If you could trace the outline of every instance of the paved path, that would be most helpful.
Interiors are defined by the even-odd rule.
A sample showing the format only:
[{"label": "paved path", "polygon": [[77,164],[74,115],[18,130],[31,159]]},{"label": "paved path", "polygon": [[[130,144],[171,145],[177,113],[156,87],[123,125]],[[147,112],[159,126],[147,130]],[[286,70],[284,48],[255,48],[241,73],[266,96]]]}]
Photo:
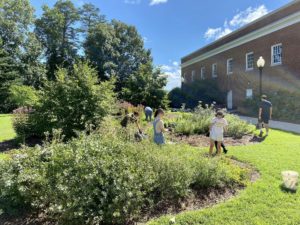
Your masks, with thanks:
[{"label": "paved path", "polygon": [[[282,130],[296,133],[300,134],[300,124],[296,124],[284,122],[276,121],[271,120],[270,123],[270,127],[273,128]],[[244,116],[240,116],[240,118],[249,122],[253,124],[257,124],[258,120],[257,118],[253,118]]]}]

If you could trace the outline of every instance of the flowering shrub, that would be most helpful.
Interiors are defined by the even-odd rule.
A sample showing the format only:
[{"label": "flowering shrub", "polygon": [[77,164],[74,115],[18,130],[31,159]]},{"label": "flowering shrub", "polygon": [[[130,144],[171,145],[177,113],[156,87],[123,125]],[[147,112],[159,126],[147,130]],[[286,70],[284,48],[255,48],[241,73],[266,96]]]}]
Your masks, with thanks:
[{"label": "flowering shrub", "polygon": [[[203,107],[200,103],[193,113],[186,114],[182,114],[181,116],[176,119],[175,124],[176,122],[175,132],[179,134],[187,135],[198,134],[206,134],[209,132],[209,128],[211,121],[214,116],[215,112],[214,108],[214,104],[210,105],[206,105]],[[237,116],[228,114],[224,117],[227,119],[229,125],[226,135],[231,137],[240,138],[244,135],[250,133],[254,131],[255,127],[242,120]]]},{"label": "flowering shrub", "polygon": [[101,125],[101,130],[89,136],[82,134],[78,138],[66,143],[60,142],[60,133],[56,133],[53,142],[43,147],[27,148],[22,150],[10,160],[0,162],[0,209],[9,210],[30,206],[34,210],[44,211],[46,216],[56,219],[61,224],[72,224],[76,225],[87,224],[124,224],[137,220],[144,210],[151,211],[159,202],[168,201],[177,202],[186,196],[193,188],[217,187],[227,185],[243,184],[247,171],[229,163],[224,159],[216,159],[212,162],[207,158],[202,157],[200,152],[192,149],[187,146],[166,146],[162,149],[156,145],[150,143],[131,143],[126,141],[118,127],[111,127],[112,121],[108,120]]}]

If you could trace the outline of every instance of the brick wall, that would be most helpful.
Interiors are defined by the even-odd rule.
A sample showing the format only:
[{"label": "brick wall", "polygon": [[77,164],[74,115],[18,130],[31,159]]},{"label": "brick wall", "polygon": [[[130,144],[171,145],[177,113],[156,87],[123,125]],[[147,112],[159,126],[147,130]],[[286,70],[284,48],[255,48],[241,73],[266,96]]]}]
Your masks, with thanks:
[{"label": "brick wall", "polygon": [[[263,73],[263,87],[266,92],[275,91],[281,89],[293,91],[300,90],[300,23],[275,32],[242,45],[224,52],[202,61],[189,66],[182,69],[182,74],[186,74],[186,82],[192,82],[191,76],[193,69],[195,72],[195,79],[200,79],[200,75],[201,67],[205,67],[205,75],[206,79],[215,79],[215,80],[223,91],[233,90],[233,103],[234,107],[239,107],[246,98],[246,89],[253,89],[254,94],[258,95],[259,76],[259,72],[256,66],[256,62],[261,55],[267,61]],[[271,66],[271,46],[280,43],[282,44],[283,52],[282,65],[275,66]],[[254,51],[254,60],[255,66],[253,71],[246,71],[246,53]],[[227,59],[233,58],[233,74],[227,76]],[[217,63],[218,78],[212,78],[212,64]]]}]

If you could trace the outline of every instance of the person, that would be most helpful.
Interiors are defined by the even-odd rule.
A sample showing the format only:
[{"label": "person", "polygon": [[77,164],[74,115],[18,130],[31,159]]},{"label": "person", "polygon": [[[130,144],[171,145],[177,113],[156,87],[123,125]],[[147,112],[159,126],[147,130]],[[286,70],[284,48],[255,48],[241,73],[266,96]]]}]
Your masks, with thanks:
[{"label": "person", "polygon": [[[131,135],[128,133],[130,133],[127,129],[128,125],[131,123],[135,124],[138,129],[138,133],[140,134],[144,134],[143,133],[138,122],[139,114],[138,112],[134,112],[133,114],[128,112],[128,110],[126,110],[125,113],[125,115],[121,122],[121,126],[125,129],[128,134],[128,136],[129,140]],[[135,139],[137,135],[135,133]]]},{"label": "person", "polygon": [[221,145],[223,141],[224,137],[224,130],[226,130],[228,123],[226,119],[225,120],[224,115],[222,111],[218,111],[216,114],[215,118],[212,119],[210,127],[210,147],[209,152],[210,156],[212,155],[214,146],[215,146],[215,142],[217,141],[217,154],[220,155],[221,153]]},{"label": "person", "polygon": [[263,133],[263,126],[266,130],[266,136],[268,136],[269,132],[269,121],[271,120],[272,116],[272,104],[271,102],[267,100],[267,96],[265,95],[263,95],[261,99],[261,100],[259,108],[259,119],[260,135],[258,136],[262,137]]},{"label": "person", "polygon": [[146,108],[145,106],[145,111],[146,119],[147,121],[151,121],[152,119],[152,117],[153,111],[151,107],[147,106]]},{"label": "person", "polygon": [[153,123],[154,133],[154,142],[159,145],[161,145],[165,144],[164,132],[166,131],[164,125],[162,118],[163,118],[165,113],[164,113],[163,109],[160,108],[155,112],[154,117],[155,115],[155,119]]},{"label": "person", "polygon": [[[221,144],[221,148],[223,149],[223,153],[226,154],[228,153],[228,150],[225,145],[223,141]],[[218,143],[219,142],[215,141],[215,146],[217,154],[218,152]],[[210,133],[209,132],[205,135],[208,137],[210,137]]]}]

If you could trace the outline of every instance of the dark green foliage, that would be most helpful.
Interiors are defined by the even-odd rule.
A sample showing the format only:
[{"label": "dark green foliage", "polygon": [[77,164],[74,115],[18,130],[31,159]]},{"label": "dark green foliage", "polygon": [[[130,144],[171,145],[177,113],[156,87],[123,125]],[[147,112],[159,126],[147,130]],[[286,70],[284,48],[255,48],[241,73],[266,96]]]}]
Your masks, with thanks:
[{"label": "dark green foliage", "polygon": [[61,138],[54,138],[53,143],[42,148],[24,149],[10,161],[0,161],[0,208],[8,210],[24,206],[28,204],[34,209],[46,212],[45,216],[56,219],[60,224],[70,224],[74,225],[91,224],[115,225],[135,221],[142,216],[142,211],[151,212],[160,201],[176,203],[190,193],[193,187],[202,188],[229,185],[244,184],[247,171],[233,165],[226,159],[217,159],[213,160],[203,157],[198,150],[193,150],[186,146],[167,146],[163,149],[152,143],[131,143],[126,141],[119,127],[113,127],[114,121],[108,120],[101,125],[101,130],[89,136],[83,134],[66,144],[57,141]]},{"label": "dark green foliage", "polygon": [[126,81],[125,86],[122,91],[121,98],[135,105],[139,105],[140,104],[149,106],[153,108],[160,108],[158,107],[166,108],[168,105],[167,94],[165,90],[163,89],[166,85],[167,81],[166,77],[162,76],[159,69],[153,69],[153,66],[149,63],[141,66],[138,71],[131,75]]},{"label": "dark green foliage", "polygon": [[1,101],[0,108],[0,112],[9,112],[16,106],[10,101],[9,96],[9,89],[12,84],[16,84],[19,77],[18,65],[16,64],[14,60],[3,47],[1,39],[0,40],[0,103]]},{"label": "dark green foliage", "polygon": [[[297,100],[300,99],[300,93],[299,91],[277,90],[276,92],[274,91],[267,91],[265,92],[268,97],[268,101],[269,100],[272,102],[273,108],[273,116],[272,116],[274,120],[278,120],[290,122],[300,123],[300,101]],[[257,96],[253,99],[249,99],[244,102],[242,110],[241,109],[242,113],[251,116],[257,117],[259,108],[260,100]]]},{"label": "dark green foliage", "polygon": [[185,84],[182,85],[181,91],[177,88],[173,90],[169,93],[169,99],[171,103],[171,106],[176,108],[180,108],[183,103],[185,103],[187,108],[194,108],[198,105],[199,101],[201,101],[205,104],[210,104],[211,102],[215,102],[219,105],[221,105],[225,104],[225,98],[226,94],[220,90],[216,81],[212,79],[207,79],[205,80],[197,80],[191,83]]},{"label": "dark green foliage", "polygon": [[99,75],[100,79],[107,79],[110,75],[115,75],[117,79],[116,90],[119,91],[124,87],[124,81],[137,71],[142,64],[146,64],[152,61],[150,52],[144,48],[144,43],[142,38],[138,33],[134,26],[130,26],[119,21],[113,20],[111,23],[99,24],[90,29],[88,36],[84,45],[87,58],[98,67]]},{"label": "dark green foliage", "polygon": [[106,21],[105,16],[101,14],[100,13],[100,9],[94,6],[94,5],[90,3],[86,3],[79,9],[79,13],[81,16],[82,30],[87,34],[89,29],[96,26],[99,23],[105,23]]},{"label": "dark green foliage", "polygon": [[[51,133],[53,129],[61,129],[63,134],[67,139],[76,135],[76,131],[80,131],[85,129],[87,125],[91,124],[97,126],[101,119],[113,109],[115,100],[113,90],[114,86],[113,81],[103,82],[98,85],[97,72],[86,63],[82,63],[80,62],[71,69],[59,69],[56,73],[56,81],[50,81],[46,82],[40,96],[40,103],[34,107],[35,112],[30,114],[27,123],[29,124],[23,129],[28,131],[27,136],[35,135],[44,136],[45,131]],[[21,126],[20,124],[16,124],[16,126]]]},{"label": "dark green foliage", "polygon": [[80,20],[79,11],[70,0],[58,0],[52,9],[47,6],[43,6],[43,13],[42,17],[36,20],[36,26],[35,31],[39,39],[45,48],[46,49],[47,65],[47,72],[48,78],[52,80],[55,79],[55,71],[60,67],[67,68],[71,68],[77,57],[79,30],[76,25]]}]

